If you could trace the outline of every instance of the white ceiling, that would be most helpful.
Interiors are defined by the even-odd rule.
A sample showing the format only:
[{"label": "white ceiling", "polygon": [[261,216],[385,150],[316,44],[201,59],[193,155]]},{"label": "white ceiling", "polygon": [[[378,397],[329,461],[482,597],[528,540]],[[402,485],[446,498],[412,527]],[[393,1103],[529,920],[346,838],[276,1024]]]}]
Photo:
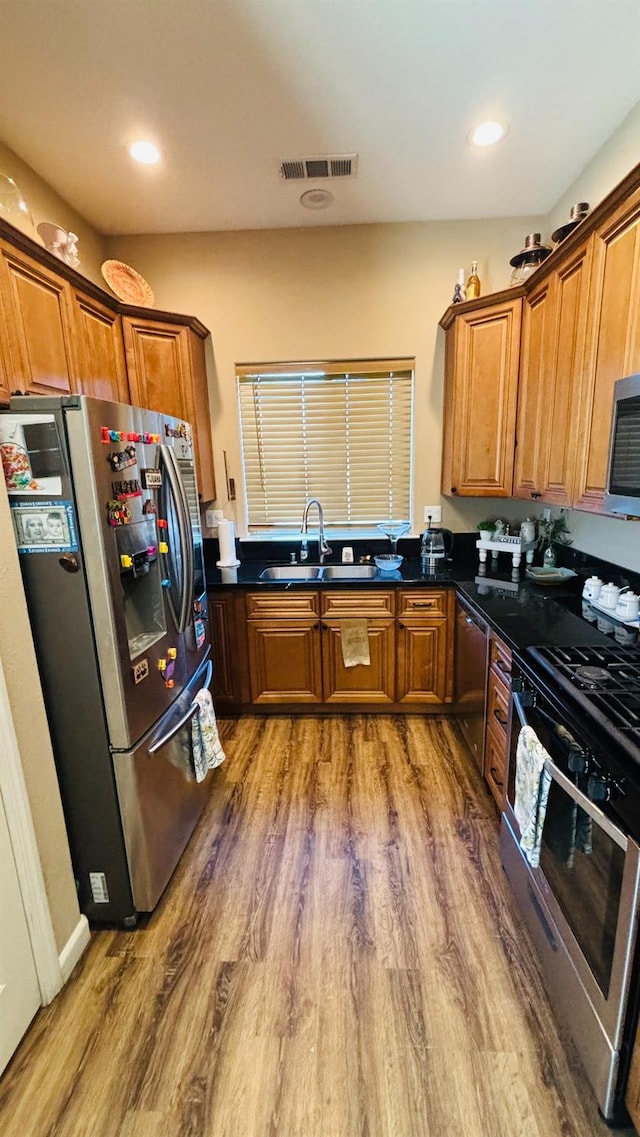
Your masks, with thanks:
[{"label": "white ceiling", "polygon": [[[103,234],[123,234],[546,214],[640,98],[640,0],[2,0],[0,32],[0,137]],[[354,152],[360,156],[356,179],[286,184],[278,174],[282,158]],[[495,117],[509,121],[510,136],[494,151],[473,152],[464,139],[476,122]],[[125,148],[137,137],[154,138],[164,150],[164,161],[153,169],[132,163]],[[324,183],[336,196],[332,207],[319,213],[303,209],[298,201],[302,190]]]}]

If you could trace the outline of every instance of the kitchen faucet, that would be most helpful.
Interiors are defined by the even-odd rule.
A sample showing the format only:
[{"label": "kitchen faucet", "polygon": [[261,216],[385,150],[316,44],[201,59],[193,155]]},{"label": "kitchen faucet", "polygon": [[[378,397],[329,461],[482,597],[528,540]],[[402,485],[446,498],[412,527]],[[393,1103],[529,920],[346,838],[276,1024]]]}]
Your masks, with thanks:
[{"label": "kitchen faucet", "polygon": [[310,507],[315,504],[318,508],[318,555],[319,563],[323,565],[325,556],[331,554],[332,550],[325,539],[324,530],[324,518],[322,506],[318,499],[310,499],[306,504],[303,515],[301,531],[303,538],[301,543],[300,560],[304,561],[309,557],[307,540],[308,526],[308,515]]}]

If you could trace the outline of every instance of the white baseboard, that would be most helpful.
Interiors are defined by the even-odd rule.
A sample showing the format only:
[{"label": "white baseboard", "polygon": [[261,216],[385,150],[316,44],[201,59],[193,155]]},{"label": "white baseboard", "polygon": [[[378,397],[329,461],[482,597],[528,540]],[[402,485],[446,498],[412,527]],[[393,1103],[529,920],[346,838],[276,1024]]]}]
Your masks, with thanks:
[{"label": "white baseboard", "polygon": [[71,935],[59,955],[59,962],[63,983],[66,983],[77,963],[89,945],[91,936],[88,921],[84,915],[80,915],[78,922]]}]

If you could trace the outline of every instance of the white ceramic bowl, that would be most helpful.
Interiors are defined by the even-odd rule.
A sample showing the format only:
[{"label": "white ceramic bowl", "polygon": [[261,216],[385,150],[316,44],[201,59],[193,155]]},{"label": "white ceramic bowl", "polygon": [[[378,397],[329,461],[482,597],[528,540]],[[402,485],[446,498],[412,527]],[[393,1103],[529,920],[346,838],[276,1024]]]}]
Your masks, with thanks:
[{"label": "white ceramic bowl", "polygon": [[373,557],[377,568],[382,572],[391,572],[397,570],[403,561],[403,556],[396,554],[382,554]]}]

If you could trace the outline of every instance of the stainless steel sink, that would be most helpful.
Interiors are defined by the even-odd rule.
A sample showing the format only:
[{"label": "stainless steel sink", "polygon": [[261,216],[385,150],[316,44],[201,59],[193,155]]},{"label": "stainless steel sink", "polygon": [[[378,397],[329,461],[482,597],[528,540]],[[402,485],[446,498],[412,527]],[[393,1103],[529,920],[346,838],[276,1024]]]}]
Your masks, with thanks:
[{"label": "stainless steel sink", "polygon": [[286,581],[301,580],[315,580],[320,578],[322,569],[321,566],[291,565],[285,565],[281,566],[271,566],[263,570],[260,575],[260,579],[267,580],[282,580]]},{"label": "stainless steel sink", "polygon": [[339,565],[311,566],[307,565],[291,565],[271,566],[263,570],[260,575],[261,580],[300,581],[308,580],[315,581],[373,579],[377,574],[376,568],[371,565],[355,565],[343,564]]},{"label": "stainless steel sink", "polygon": [[332,565],[324,566],[322,579],[327,581],[338,579],[350,580],[359,579],[371,579],[375,577],[377,572],[376,568],[371,565]]}]

